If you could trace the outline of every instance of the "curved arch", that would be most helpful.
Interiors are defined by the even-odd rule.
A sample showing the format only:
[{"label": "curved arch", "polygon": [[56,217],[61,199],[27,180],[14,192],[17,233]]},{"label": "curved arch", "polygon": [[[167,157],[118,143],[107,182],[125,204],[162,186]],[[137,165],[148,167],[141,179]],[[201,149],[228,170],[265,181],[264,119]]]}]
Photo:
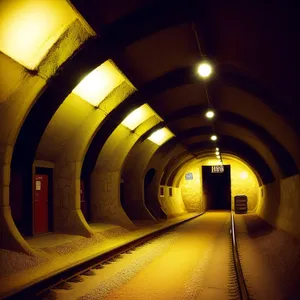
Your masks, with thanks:
[{"label": "curved arch", "polygon": [[[268,165],[257,151],[250,147],[245,143],[235,138],[228,136],[222,136],[219,144],[222,150],[222,151],[234,154],[235,155],[243,160],[256,171],[259,176],[264,184],[274,181],[274,177],[273,173]],[[213,144],[209,141],[203,141],[205,142],[195,143],[190,145],[186,154],[193,153],[196,157],[198,153],[206,149],[211,149]],[[165,171],[164,176],[165,179],[168,184],[172,181],[171,177],[168,172]],[[171,160],[167,165],[166,170],[171,165],[175,163]],[[182,158],[184,159],[186,153],[182,153]],[[180,164],[181,154],[178,159]],[[172,169],[172,175],[174,172]]]},{"label": "curved arch", "polygon": [[[297,174],[299,171],[296,164],[294,160],[288,151],[265,129],[261,126],[242,116],[232,112],[224,110],[217,110],[217,121],[219,120],[227,122],[247,129],[254,133],[263,143],[265,143],[272,153],[274,157],[278,163],[282,173],[282,177],[288,177]],[[173,122],[175,122],[180,119],[190,117],[199,114],[204,114],[207,109],[207,105],[194,105],[181,110],[176,111],[170,115],[166,116],[165,120],[164,125],[168,126]]]}]

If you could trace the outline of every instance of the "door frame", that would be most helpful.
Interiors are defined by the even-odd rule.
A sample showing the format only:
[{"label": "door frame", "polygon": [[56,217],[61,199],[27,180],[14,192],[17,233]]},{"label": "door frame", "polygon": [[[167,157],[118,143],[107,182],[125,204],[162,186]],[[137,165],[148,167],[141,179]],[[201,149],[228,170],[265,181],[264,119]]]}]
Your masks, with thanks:
[{"label": "door frame", "polygon": [[32,167],[32,203],[31,207],[32,213],[32,218],[31,222],[32,228],[32,235],[36,235],[34,233],[34,216],[35,218],[34,211],[35,189],[35,176],[36,174],[43,175],[48,175],[48,232],[52,232],[53,230],[53,222],[54,216],[53,209],[54,177],[54,163],[45,161],[35,160]]},{"label": "door frame", "polygon": [[[229,164],[225,165],[223,165],[225,170],[225,168],[228,168],[229,182],[229,193],[228,197],[230,202],[230,205],[228,210],[232,211],[232,200],[231,179],[231,165]],[[204,195],[204,173],[203,171],[205,166],[206,168],[211,167],[214,165],[202,165],[201,168],[202,191],[202,195]],[[206,204],[207,205],[208,205],[207,201]],[[205,208],[208,209],[208,208],[209,207]]]}]

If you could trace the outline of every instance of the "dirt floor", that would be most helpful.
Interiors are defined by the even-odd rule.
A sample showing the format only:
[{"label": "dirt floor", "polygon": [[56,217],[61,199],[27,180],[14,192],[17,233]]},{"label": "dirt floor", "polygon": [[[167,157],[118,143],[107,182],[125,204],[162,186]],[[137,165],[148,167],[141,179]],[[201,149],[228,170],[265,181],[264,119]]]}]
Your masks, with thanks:
[{"label": "dirt floor", "polygon": [[57,299],[146,299],[232,299],[236,299],[235,280],[231,281],[232,277],[232,266],[229,229],[230,223],[230,214],[225,212],[211,212],[181,226],[148,244],[139,247],[131,253],[122,255],[119,259],[107,265],[102,269],[93,271],[94,275],[81,277],[82,282],[70,283],[71,290],[56,290]]},{"label": "dirt floor", "polygon": [[300,300],[300,241],[282,230],[278,230],[274,228],[254,214],[250,215],[236,215],[236,222],[238,242],[243,271],[251,299],[265,299]]}]

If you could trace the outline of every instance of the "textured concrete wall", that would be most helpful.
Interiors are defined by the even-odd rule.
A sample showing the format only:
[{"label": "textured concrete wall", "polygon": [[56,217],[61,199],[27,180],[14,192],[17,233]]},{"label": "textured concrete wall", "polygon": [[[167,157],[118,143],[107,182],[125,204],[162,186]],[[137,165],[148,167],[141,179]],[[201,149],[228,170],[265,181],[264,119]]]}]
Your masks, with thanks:
[{"label": "textured concrete wall", "polygon": [[132,133],[126,128],[120,125],[111,135],[101,150],[100,154],[99,154],[96,166],[91,176],[91,222],[97,222],[106,221],[127,227],[133,225],[122,207],[120,200],[120,193],[121,171],[124,161],[128,153],[139,137]]},{"label": "textured concrete wall", "polygon": [[258,206],[256,211],[259,216],[275,227],[282,229],[299,238],[300,238],[300,224],[299,220],[300,210],[300,175],[296,175],[291,177],[283,179],[262,187],[263,193],[259,200]]},{"label": "textured concrete wall", "polygon": [[[180,213],[181,209],[179,209],[175,214],[176,208],[173,210],[165,209],[162,207],[168,207],[168,203],[163,203],[168,199],[168,194],[165,193],[165,197],[160,197],[158,192],[160,187],[161,179],[164,173],[169,162],[175,157],[176,157],[186,150],[180,145],[174,145],[171,140],[171,143],[164,145],[157,150],[151,159],[147,167],[147,170],[154,169],[156,170],[155,175],[148,187],[145,196],[146,205],[151,206],[153,211],[155,208],[156,215],[161,216],[161,209],[165,213],[168,218],[170,218]],[[175,192],[178,193],[178,189],[174,189]],[[182,195],[177,195],[172,197],[178,197],[175,199]],[[176,201],[171,200],[173,204],[173,201],[176,205]]]},{"label": "textured concrete wall", "polygon": [[[37,150],[36,159],[48,160],[55,163],[54,182],[54,231],[91,236],[91,230],[82,214],[80,207],[80,180],[81,170],[84,158],[89,145],[95,133],[101,126],[102,122],[110,111],[111,111],[130,94],[134,92],[134,88],[125,82],[111,92],[100,105],[98,110],[75,94],[71,93],[60,106],[49,123],[42,137]],[[109,149],[108,153],[114,153],[117,158],[122,157],[122,150],[115,154],[117,139],[113,138],[114,144]],[[115,162],[119,161],[111,155],[103,159],[105,165],[109,165],[103,170],[107,171],[114,164],[107,164],[107,160]],[[113,173],[107,175],[108,181],[116,177]],[[69,220],[67,223],[62,220]],[[116,171],[113,167],[112,171]],[[104,177],[100,174],[100,178]],[[70,219],[67,215],[70,214]]]},{"label": "textured concrete wall", "polygon": [[185,171],[185,173],[192,173],[193,175],[193,179],[191,180],[187,180],[183,175],[180,185],[181,192],[183,201],[188,212],[202,212],[204,211],[206,207],[204,202],[203,201],[202,181],[201,174],[200,166],[194,166]]},{"label": "textured concrete wall", "polygon": [[9,204],[10,167],[14,144],[20,129],[28,113],[40,94],[46,86],[46,82],[54,75],[57,69],[89,36],[78,20],[75,20],[57,42],[55,45],[55,50],[51,49],[46,57],[44,58],[36,75],[31,74],[22,66],[5,55],[0,52],[0,64],[2,69],[7,71],[1,72],[0,79],[0,97],[1,101],[0,110],[0,174],[0,209],[1,229],[0,233],[1,247],[33,254],[33,252],[23,239],[17,229],[11,216]]},{"label": "textured concrete wall", "polygon": [[[188,211],[204,211],[206,208],[206,202],[203,195],[202,178],[202,166],[207,165],[213,165],[218,163],[213,159],[202,159],[192,161],[183,167],[178,173],[174,180],[175,182],[180,179],[180,186],[184,202]],[[223,158],[224,165],[231,165],[231,193],[232,207],[234,207],[234,196],[242,194],[248,196],[248,211],[254,211],[257,205],[259,194],[259,190],[258,181],[255,174],[253,172],[245,163],[236,159],[225,156]],[[193,173],[193,180],[186,180],[184,175],[188,173]]]},{"label": "textured concrete wall", "polygon": [[[165,186],[160,186],[160,190],[162,187],[163,191],[163,195],[161,195],[159,190],[159,195],[160,201],[162,208],[169,218],[176,217],[184,214],[187,213],[187,212],[184,201],[183,202],[181,190],[180,188]],[[172,196],[170,196],[169,191],[170,188],[172,188]]]},{"label": "textured concrete wall", "polygon": [[124,180],[124,201],[123,206],[125,210],[129,217],[133,220],[140,220],[144,219],[149,220],[155,220],[145,204],[144,197],[144,177],[146,173],[146,168],[153,154],[154,154],[158,147],[157,145],[148,140],[144,140],[146,141],[136,143],[132,149],[127,157],[123,168],[122,177]]},{"label": "textured concrete wall", "polygon": [[[101,150],[94,170],[91,176],[91,209],[93,222],[107,221],[127,227],[132,227],[133,224],[124,210],[120,198],[120,193],[121,175],[126,187],[134,184],[134,190],[137,189],[142,192],[143,182],[139,187],[131,177],[131,173],[127,176],[122,172],[123,168],[129,170],[131,166],[124,167],[127,156],[138,140],[142,135],[161,121],[154,115],[139,126],[132,132],[121,124],[117,127],[107,140]],[[145,156],[139,156],[135,162],[134,154],[132,163],[134,168],[140,167],[136,163],[141,162],[141,168],[147,164],[150,154],[145,153]],[[125,191],[126,203],[130,208],[131,199],[138,199],[143,202],[143,193],[140,198],[132,198]],[[143,172],[136,174],[143,179]],[[135,192],[129,190],[130,194]],[[139,172],[143,170],[135,170]],[[145,205],[140,203],[142,207]]]}]

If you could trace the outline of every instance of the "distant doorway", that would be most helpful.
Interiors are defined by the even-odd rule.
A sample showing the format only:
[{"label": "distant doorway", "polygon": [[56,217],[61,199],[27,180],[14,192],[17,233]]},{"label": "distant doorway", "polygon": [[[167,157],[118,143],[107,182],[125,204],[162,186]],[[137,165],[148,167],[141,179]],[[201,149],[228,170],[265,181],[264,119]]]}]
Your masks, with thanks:
[{"label": "distant doorway", "polygon": [[231,192],[230,169],[230,165],[225,165],[223,169],[218,168],[214,168],[214,166],[202,166],[203,193],[206,200],[207,206],[207,210],[231,210]]}]

